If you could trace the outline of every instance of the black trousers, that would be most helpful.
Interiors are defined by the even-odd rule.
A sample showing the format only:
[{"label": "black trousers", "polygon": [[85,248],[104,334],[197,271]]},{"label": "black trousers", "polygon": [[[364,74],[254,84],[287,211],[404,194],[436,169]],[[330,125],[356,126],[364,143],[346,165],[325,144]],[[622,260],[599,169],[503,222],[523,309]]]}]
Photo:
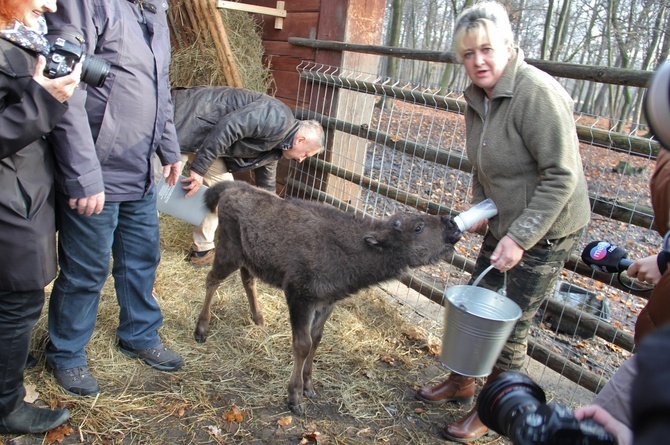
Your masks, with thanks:
[{"label": "black trousers", "polygon": [[30,291],[14,292],[0,291],[0,417],[6,416],[19,406],[25,396],[25,389],[23,385],[23,376],[28,355],[33,327],[39,319],[45,299],[44,289]]}]

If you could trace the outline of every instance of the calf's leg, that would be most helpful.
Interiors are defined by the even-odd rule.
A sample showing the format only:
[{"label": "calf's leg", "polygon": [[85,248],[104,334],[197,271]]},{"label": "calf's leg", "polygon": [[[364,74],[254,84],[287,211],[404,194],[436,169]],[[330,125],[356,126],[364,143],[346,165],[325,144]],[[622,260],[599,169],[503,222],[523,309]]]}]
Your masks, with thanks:
[{"label": "calf's leg", "polygon": [[293,367],[288,387],[288,405],[290,410],[297,415],[304,415],[304,406],[302,402],[302,397],[304,388],[303,375],[303,371],[307,357],[310,353],[312,346],[310,331],[314,314],[314,309],[311,305],[293,304],[289,303],[289,311],[292,330]]},{"label": "calf's leg", "polygon": [[313,386],[312,377],[313,361],[318,347],[322,338],[325,323],[332,313],[335,304],[331,304],[315,311],[315,315],[313,319],[310,331],[311,341],[311,348],[304,365],[303,370],[303,386],[304,384],[303,394],[311,399],[316,396]]},{"label": "calf's leg", "polygon": [[264,319],[257,298],[256,282],[254,276],[244,267],[239,268],[242,281],[248,300],[252,316],[252,319],[255,324],[262,327],[264,326]]},{"label": "calf's leg", "polygon": [[206,278],[206,294],[196,327],[194,334],[196,341],[202,343],[206,341],[208,333],[211,316],[211,307],[215,293],[221,282],[237,269],[237,265],[229,261],[223,260],[219,260],[220,257],[218,249],[214,261],[212,268]]}]

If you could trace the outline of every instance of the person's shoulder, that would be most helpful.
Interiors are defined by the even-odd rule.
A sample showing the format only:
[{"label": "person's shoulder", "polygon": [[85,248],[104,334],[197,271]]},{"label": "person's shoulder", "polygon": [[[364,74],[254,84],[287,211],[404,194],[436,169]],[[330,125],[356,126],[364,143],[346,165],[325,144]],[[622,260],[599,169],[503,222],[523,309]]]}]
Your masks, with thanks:
[{"label": "person's shoulder", "polygon": [[553,96],[561,99],[565,101],[572,102],[573,100],[562,85],[553,76],[542,70],[523,61],[517,72],[516,90],[515,94],[523,94],[534,95],[540,92],[546,95]]},{"label": "person's shoulder", "polygon": [[13,78],[27,76],[32,76],[36,64],[36,60],[34,55],[10,42],[0,38],[0,72],[4,73]]}]

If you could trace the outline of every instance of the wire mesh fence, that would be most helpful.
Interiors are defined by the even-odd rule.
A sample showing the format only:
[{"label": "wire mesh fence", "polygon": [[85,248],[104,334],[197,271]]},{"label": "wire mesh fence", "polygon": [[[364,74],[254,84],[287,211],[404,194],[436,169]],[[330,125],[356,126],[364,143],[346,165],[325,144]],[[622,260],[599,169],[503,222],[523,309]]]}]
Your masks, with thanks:
[{"label": "wire mesh fence", "polygon": [[[465,155],[464,101],[460,92],[413,84],[372,74],[304,61],[298,68],[300,81],[296,112],[299,118],[320,120],[327,130],[328,149],[326,155],[291,167],[287,189],[288,194],[308,199],[318,199],[365,217],[385,217],[400,209],[454,215],[468,208],[471,195],[471,166]],[[626,286],[633,284],[624,277],[595,272],[579,260],[582,249],[591,241],[602,240],[621,246],[633,260],[656,252],[661,240],[654,230],[648,183],[654,167],[657,146],[640,125],[614,121],[610,118],[575,114],[583,164],[591,198],[592,218],[571,259],[566,265],[555,291],[538,312],[529,339],[528,355],[539,369],[535,376],[542,386],[559,374],[556,398],[568,404],[584,397],[584,390],[598,392],[621,362],[629,357],[634,348],[632,335],[636,315],[645,303],[644,294],[629,291]],[[417,322],[430,321],[435,337],[441,336],[443,293],[448,286],[467,284],[481,241],[481,235],[467,233],[457,246],[455,256],[448,262],[415,270],[401,280],[405,287],[394,290],[394,297],[411,308]]]}]

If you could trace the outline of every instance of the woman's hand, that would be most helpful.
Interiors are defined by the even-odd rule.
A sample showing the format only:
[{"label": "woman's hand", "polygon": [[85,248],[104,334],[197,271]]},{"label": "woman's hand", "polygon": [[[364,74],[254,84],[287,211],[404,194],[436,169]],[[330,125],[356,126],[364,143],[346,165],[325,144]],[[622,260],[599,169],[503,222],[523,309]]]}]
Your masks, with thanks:
[{"label": "woman's hand", "polygon": [[491,257],[491,264],[497,269],[502,272],[505,272],[513,268],[522,258],[524,251],[517,243],[508,236],[504,236],[497,245]]},{"label": "woman's hand", "polygon": [[61,103],[64,102],[70,98],[79,84],[81,76],[82,62],[77,63],[72,71],[69,75],[52,79],[45,77],[43,73],[46,66],[46,60],[44,56],[39,55],[37,65],[32,79],[39,84]]}]

